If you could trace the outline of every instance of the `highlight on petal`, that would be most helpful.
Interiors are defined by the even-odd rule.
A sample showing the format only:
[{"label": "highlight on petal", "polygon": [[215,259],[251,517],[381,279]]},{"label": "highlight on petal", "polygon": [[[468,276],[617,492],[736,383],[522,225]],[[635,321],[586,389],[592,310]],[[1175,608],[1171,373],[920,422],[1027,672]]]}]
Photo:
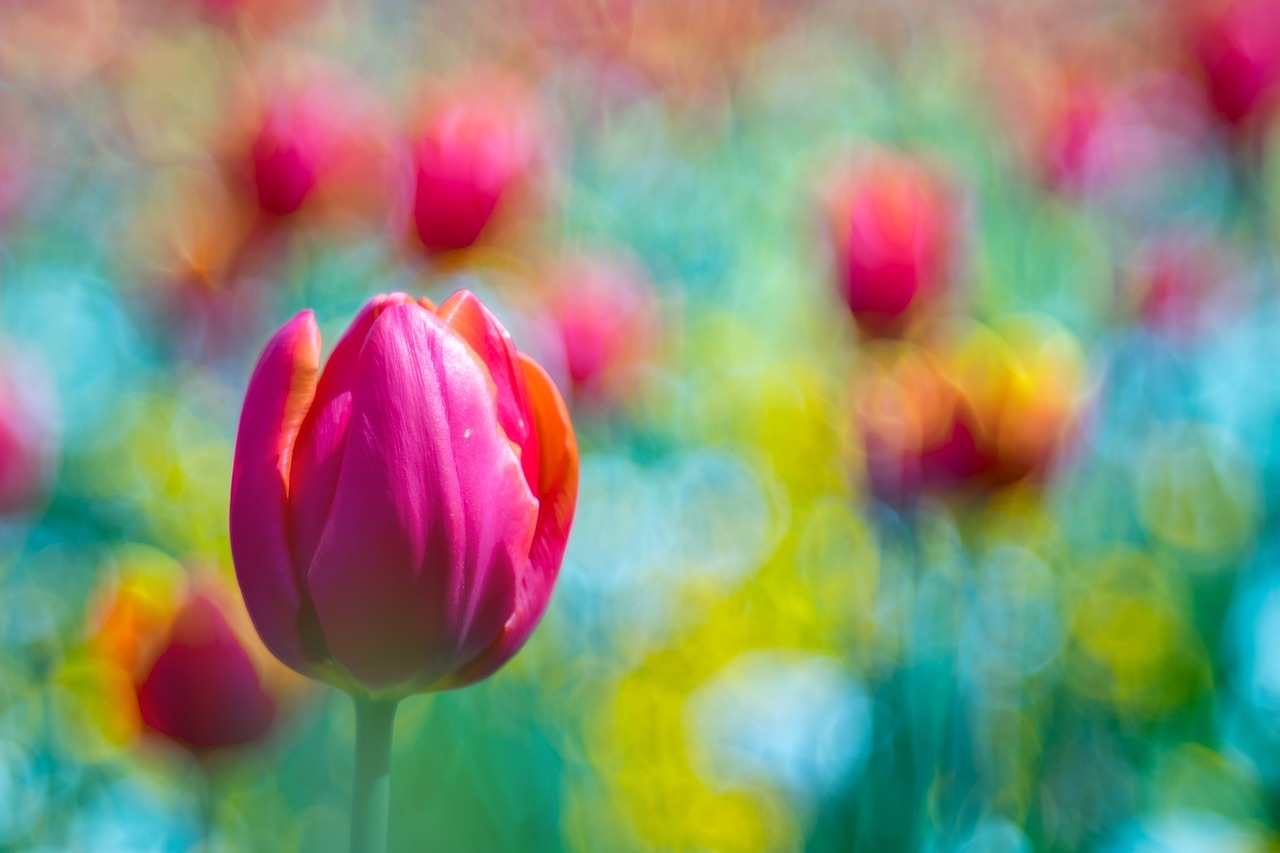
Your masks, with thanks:
[{"label": "highlight on petal", "polygon": [[531,490],[537,491],[537,473],[539,469],[538,446],[529,399],[526,392],[523,371],[518,362],[518,353],[510,336],[500,322],[470,291],[461,290],[441,304],[437,312],[441,319],[464,339],[484,364],[494,384],[498,421],[507,437],[519,449],[522,467]]},{"label": "highlight on petal", "polygon": [[236,441],[230,496],[230,543],[237,576],[251,619],[266,646],[283,662],[301,672],[306,663],[298,628],[301,608],[300,590],[294,574],[288,533],[287,502],[291,460],[296,436],[315,394],[321,339],[312,312],[303,311],[283,326],[269,341],[249,381]]},{"label": "highlight on petal", "polygon": [[578,448],[566,406],[554,383],[534,360],[522,353],[519,357],[533,411],[541,461],[538,482],[539,513],[528,564],[519,577],[515,610],[501,637],[491,646],[459,672],[449,686],[460,686],[487,678],[514,656],[530,637],[545,611],[561,565],[573,519],[578,489]]},{"label": "highlight on petal", "polygon": [[356,368],[346,449],[329,520],[308,573],[308,584],[331,654],[357,681],[376,691],[401,695],[420,690],[476,656],[502,633],[516,606],[517,574],[524,571],[537,522],[537,505],[511,446],[497,426],[496,405],[484,369],[466,343],[434,314],[407,303],[383,311],[368,335]]}]

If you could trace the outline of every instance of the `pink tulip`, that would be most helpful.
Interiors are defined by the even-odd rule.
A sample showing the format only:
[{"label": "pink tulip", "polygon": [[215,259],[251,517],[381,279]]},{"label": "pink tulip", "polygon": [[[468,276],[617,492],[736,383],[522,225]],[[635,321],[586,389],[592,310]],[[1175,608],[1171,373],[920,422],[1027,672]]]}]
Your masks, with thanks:
[{"label": "pink tulip", "polygon": [[502,210],[522,194],[539,162],[542,145],[530,99],[517,84],[503,79],[485,80],[437,104],[417,139],[413,153],[414,182],[412,216],[417,237],[427,252],[438,253],[468,248],[477,242]]},{"label": "pink tulip", "polygon": [[623,402],[634,387],[637,369],[654,354],[659,336],[659,314],[656,294],[647,275],[639,265],[623,256],[598,255],[578,257],[559,270],[549,306],[549,312],[563,347],[568,375],[576,401],[591,400],[602,403]]},{"label": "pink tulip", "polygon": [[1224,121],[1232,125],[1240,125],[1273,106],[1280,81],[1280,3],[1275,0],[1227,0],[1227,2],[1197,6],[1192,25],[1191,46],[1202,73],[1207,96],[1213,108]]},{"label": "pink tulip", "polygon": [[263,213],[282,218],[305,214],[341,220],[383,222],[387,209],[392,148],[390,130],[379,101],[343,68],[310,60],[292,74],[271,73],[254,81],[240,114],[235,114],[229,124],[229,167],[240,185]]},{"label": "pink tulip", "polygon": [[263,124],[254,140],[251,153],[253,178],[259,205],[267,213],[287,215],[299,209],[328,166],[331,145],[324,132],[309,113],[278,100],[268,110]]},{"label": "pink tulip", "polygon": [[834,190],[827,192],[826,211],[834,253],[836,285],[861,329],[875,335],[900,332],[908,318],[945,289],[950,277],[954,222],[953,204],[941,181],[924,165],[903,155],[887,153],[861,161],[834,182]]},{"label": "pink tulip", "polygon": [[231,543],[237,574],[251,618],[269,649],[288,666],[354,693],[387,700],[465,685],[493,674],[525,644],[546,608],[566,545],[576,501],[577,447],[564,403],[553,383],[535,362],[517,351],[502,325],[473,294],[463,291],[436,307],[400,293],[377,296],[362,309],[319,373],[320,334],[309,310],[284,325],[269,342],[249,382],[236,445],[231,490]]}]

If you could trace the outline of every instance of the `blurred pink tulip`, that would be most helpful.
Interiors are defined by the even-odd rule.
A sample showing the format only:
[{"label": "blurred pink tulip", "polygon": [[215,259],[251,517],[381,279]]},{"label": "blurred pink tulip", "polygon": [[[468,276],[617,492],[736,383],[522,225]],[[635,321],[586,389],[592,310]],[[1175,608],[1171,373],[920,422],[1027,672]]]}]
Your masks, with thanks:
[{"label": "blurred pink tulip", "polygon": [[1206,124],[1191,82],[1172,74],[1150,74],[1110,88],[1085,81],[1063,85],[1049,108],[1040,149],[1041,170],[1048,186],[1063,194],[1110,205],[1114,209],[1124,209],[1146,198],[1149,205],[1160,205],[1159,188],[1173,175],[1181,174],[1202,156],[1208,140]]},{"label": "blurred pink tulip", "polygon": [[319,68],[308,71],[300,83],[273,83],[263,105],[249,114],[253,126],[242,166],[245,179],[261,211],[283,217],[312,207],[324,214],[342,214],[375,220],[385,215],[391,158],[386,122],[375,99],[340,69]]},{"label": "blurred pink tulip", "polygon": [[1191,16],[1190,35],[1191,49],[1202,73],[1207,96],[1212,107],[1223,120],[1232,125],[1240,125],[1273,106],[1280,78],[1280,0],[1227,0],[1227,2],[1197,4]]},{"label": "blurred pink tulip", "polygon": [[896,332],[920,305],[943,290],[949,277],[954,225],[951,204],[943,186],[928,168],[905,156],[888,154],[869,158],[848,171],[826,198],[827,215],[835,258],[835,274],[840,292],[861,328],[876,335]]},{"label": "blurred pink tulip", "polygon": [[414,143],[412,219],[417,238],[428,252],[436,253],[468,248],[477,242],[503,209],[515,202],[531,178],[543,154],[538,125],[529,96],[518,84],[505,78],[484,79],[439,101],[430,113]]},{"label": "blurred pink tulip", "polygon": [[525,644],[547,606],[566,545],[577,497],[577,451],[574,433],[558,391],[538,364],[517,351],[502,325],[472,294],[462,291],[437,308],[399,293],[372,299],[356,317],[319,374],[320,335],[311,312],[305,310],[279,330],[268,344],[248,385],[236,446],[231,491],[231,542],[238,578],[252,619],[269,650],[292,668],[355,693],[389,699],[465,685],[493,674]]},{"label": "blurred pink tulip", "polygon": [[564,349],[566,368],[576,396],[603,401],[624,399],[636,367],[652,354],[658,340],[659,318],[656,296],[647,276],[638,264],[618,257],[600,256],[578,258],[559,271],[549,306],[551,317]]},{"label": "blurred pink tulip", "polygon": [[253,177],[259,204],[264,211],[279,215],[290,214],[298,209],[317,182],[331,155],[329,141],[325,130],[303,106],[276,101],[268,108],[263,125],[254,141],[251,154]]}]

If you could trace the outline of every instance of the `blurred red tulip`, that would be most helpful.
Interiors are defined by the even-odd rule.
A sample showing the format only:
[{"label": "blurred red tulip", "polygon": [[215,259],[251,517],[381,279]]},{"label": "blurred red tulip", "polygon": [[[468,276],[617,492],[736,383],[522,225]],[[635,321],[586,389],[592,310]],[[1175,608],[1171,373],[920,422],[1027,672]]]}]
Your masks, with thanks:
[{"label": "blurred red tulip", "polygon": [[835,189],[826,194],[826,215],[835,257],[835,274],[839,290],[860,327],[873,334],[897,333],[921,305],[940,295],[949,283],[956,226],[954,202],[938,177],[920,162],[899,154],[883,153],[862,159],[833,182]]},{"label": "blurred red tulip", "polygon": [[929,349],[893,342],[871,352],[871,370],[856,391],[858,422],[863,436],[867,477],[872,494],[883,500],[901,504],[925,491],[976,490],[983,491],[1041,479],[1053,469],[1078,428],[1084,395],[1083,358],[1077,343],[1064,331],[1043,321],[1018,318],[1007,322],[1000,333],[978,326],[957,340]]},{"label": "blurred red tulip", "polygon": [[319,374],[320,334],[309,310],[292,319],[269,342],[248,385],[236,446],[231,491],[231,542],[239,583],[257,630],[273,653],[290,667],[355,693],[394,700],[418,692],[459,687],[491,675],[525,645],[548,603],[569,535],[577,493],[577,448],[568,415],[554,384],[534,361],[517,351],[499,321],[465,290],[436,308],[402,294],[376,297],[359,313]]},{"label": "blurred red tulip", "polygon": [[268,695],[248,654],[213,599],[199,594],[184,604],[174,618],[166,642],[136,691],[142,720],[151,730],[198,750],[240,745],[259,739],[268,732],[277,714],[274,700]]},{"label": "blurred red tulip", "polygon": [[216,750],[253,743],[269,733],[281,707],[301,685],[297,678],[270,659],[253,633],[234,593],[213,576],[191,581],[178,577],[138,572],[115,578],[101,588],[91,611],[90,650],[101,667],[119,671],[133,686],[133,697],[116,696],[114,700],[136,702],[136,708],[114,708],[115,717],[136,720],[136,729],[162,736],[201,755]]}]

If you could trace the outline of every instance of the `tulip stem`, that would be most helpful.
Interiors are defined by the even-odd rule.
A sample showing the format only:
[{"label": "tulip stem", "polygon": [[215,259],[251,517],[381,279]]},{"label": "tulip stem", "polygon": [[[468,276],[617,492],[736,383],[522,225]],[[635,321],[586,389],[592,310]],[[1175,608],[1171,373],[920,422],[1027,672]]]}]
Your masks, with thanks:
[{"label": "tulip stem", "polygon": [[382,701],[358,696],[354,698],[356,714],[356,744],[350,832],[350,853],[385,853],[389,812],[390,760],[393,728],[397,701]]}]

